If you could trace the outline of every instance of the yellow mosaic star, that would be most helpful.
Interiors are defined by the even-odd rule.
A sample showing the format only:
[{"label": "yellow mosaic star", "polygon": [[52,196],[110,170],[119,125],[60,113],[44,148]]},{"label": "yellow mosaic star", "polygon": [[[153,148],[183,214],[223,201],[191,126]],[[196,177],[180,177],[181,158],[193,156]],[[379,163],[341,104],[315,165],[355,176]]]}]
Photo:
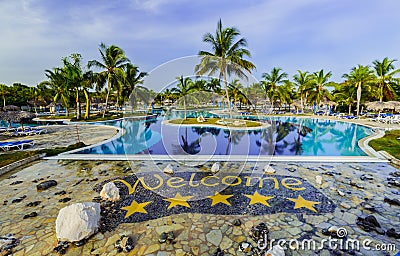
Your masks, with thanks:
[{"label": "yellow mosaic star", "polygon": [[270,207],[270,206],[267,201],[275,197],[273,196],[265,196],[258,193],[258,191],[254,191],[256,192],[252,195],[244,195],[247,197],[251,199],[249,205],[258,204],[256,203],[262,204],[266,206]]},{"label": "yellow mosaic star", "polygon": [[219,203],[225,204],[230,206],[231,205],[228,201],[227,199],[233,196],[234,195],[222,195],[217,192],[214,192],[216,193],[212,196],[206,196],[211,199],[212,199],[212,203],[211,206],[213,206]]},{"label": "yellow mosaic star", "polygon": [[194,196],[183,196],[179,193],[177,193],[174,198],[162,199],[169,202],[170,202],[170,204],[167,209],[168,209],[172,208],[178,205],[184,206],[185,207],[190,208],[190,206],[186,201],[193,197]]},{"label": "yellow mosaic star", "polygon": [[290,198],[286,198],[289,200],[295,203],[294,208],[295,209],[302,208],[306,208],[312,211],[316,212],[318,211],[314,208],[314,204],[320,204],[321,202],[310,201],[306,200],[301,196],[299,195],[297,199]]},{"label": "yellow mosaic star", "polygon": [[120,208],[123,210],[126,210],[127,212],[125,216],[125,218],[127,218],[133,214],[136,213],[142,213],[147,214],[147,211],[143,208],[146,206],[152,202],[152,201],[141,203],[137,203],[137,202],[133,200],[131,204],[131,205]]}]

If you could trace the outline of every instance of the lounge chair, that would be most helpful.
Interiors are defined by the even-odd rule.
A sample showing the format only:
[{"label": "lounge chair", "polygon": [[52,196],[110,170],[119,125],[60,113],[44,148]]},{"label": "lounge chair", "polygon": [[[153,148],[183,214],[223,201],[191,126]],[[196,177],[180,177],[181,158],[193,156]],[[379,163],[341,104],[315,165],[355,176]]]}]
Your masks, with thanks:
[{"label": "lounge chair", "polygon": [[392,117],[390,121],[391,124],[399,124],[400,122],[400,115],[396,115],[392,116]]},{"label": "lounge chair", "polygon": [[26,135],[36,135],[44,133],[47,133],[47,130],[45,129],[32,129],[25,132]]},{"label": "lounge chair", "polygon": [[10,127],[12,128],[8,127],[0,127],[0,133],[7,132],[11,132],[16,131],[16,128]]},{"label": "lounge chair", "polygon": [[3,150],[7,150],[7,151],[13,148],[16,148],[20,150],[24,149],[24,146],[33,146],[34,144],[34,140],[25,140],[21,141],[16,141],[4,142],[0,142],[0,148]]}]

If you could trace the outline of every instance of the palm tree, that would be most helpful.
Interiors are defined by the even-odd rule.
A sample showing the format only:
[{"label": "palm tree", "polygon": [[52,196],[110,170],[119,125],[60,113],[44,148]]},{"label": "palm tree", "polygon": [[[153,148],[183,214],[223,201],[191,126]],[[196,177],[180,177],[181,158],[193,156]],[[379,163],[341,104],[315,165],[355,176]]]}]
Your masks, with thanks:
[{"label": "palm tree", "polygon": [[[213,52],[204,51],[200,51],[198,55],[202,56],[199,64],[195,68],[197,75],[202,75],[208,72],[209,75],[212,75],[219,71],[219,77],[223,78],[225,87],[226,99],[229,104],[229,98],[227,77],[232,73],[236,75],[240,78],[247,78],[244,70],[250,73],[255,67],[255,65],[249,61],[244,59],[244,57],[251,57],[249,50],[245,48],[248,44],[244,37],[236,41],[235,40],[240,34],[239,30],[233,27],[223,28],[221,18],[218,23],[215,35],[207,32],[203,37],[203,42],[209,43],[211,45]],[[231,109],[229,105],[230,115],[231,117],[232,115]]]},{"label": "palm tree", "polygon": [[336,86],[334,92],[333,90],[334,101],[340,104],[341,103],[348,106],[348,115],[351,115],[351,110],[352,106],[356,100],[355,98],[357,89],[355,86],[351,85],[347,81],[345,82]]},{"label": "palm tree", "polygon": [[359,115],[362,92],[363,85],[364,86],[372,82],[375,78],[372,70],[370,70],[369,66],[358,65],[358,66],[352,68],[350,73],[348,74],[344,74],[342,77],[348,80],[348,83],[356,87],[357,89],[357,101],[356,114]]},{"label": "palm tree", "polygon": [[311,77],[311,83],[313,88],[314,89],[310,91],[310,98],[309,96],[310,101],[315,103],[317,107],[323,99],[332,99],[332,96],[329,91],[325,88],[323,87],[329,86],[333,86],[333,83],[328,81],[332,74],[333,73],[329,72],[326,74],[324,74],[324,70],[322,68],[320,71],[316,72],[313,73]]},{"label": "palm tree", "polygon": [[93,60],[88,62],[88,68],[95,67],[99,68],[104,70],[99,73],[100,77],[101,75],[107,82],[107,88],[106,105],[103,112],[103,118],[108,106],[108,102],[110,91],[119,83],[123,80],[124,76],[124,69],[130,61],[125,55],[123,50],[117,46],[113,45],[108,47],[103,43],[101,43],[99,49],[101,57],[101,61]]},{"label": "palm tree", "polygon": [[271,111],[275,105],[275,101],[280,98],[280,90],[278,90],[278,87],[284,84],[289,80],[285,79],[288,77],[288,74],[284,72],[280,72],[283,70],[280,68],[274,67],[271,71],[271,73],[263,73],[261,78],[265,79],[261,81],[261,85],[262,85],[265,92],[265,93],[269,99],[271,106]]},{"label": "palm tree", "polygon": [[136,108],[138,99],[139,99],[145,102],[148,102],[149,98],[149,93],[147,88],[143,86],[139,85],[143,83],[143,78],[148,74],[145,72],[139,72],[139,68],[130,63],[126,64],[125,81],[122,92],[123,99],[128,98],[131,102],[132,106],[132,110]]},{"label": "palm tree", "polygon": [[261,83],[253,83],[253,84],[246,88],[244,88],[244,91],[247,96],[247,97],[252,104],[255,110],[256,108],[257,110],[257,104],[260,100],[265,99],[265,95],[263,87],[262,87]]},{"label": "palm tree", "polygon": [[62,73],[64,77],[65,82],[67,83],[67,87],[72,91],[75,92],[76,112],[76,119],[79,120],[81,115],[80,98],[79,98],[81,91],[81,87],[83,79],[83,73],[82,69],[80,65],[81,55],[77,53],[74,53],[69,56],[69,58],[63,58],[63,64]]},{"label": "palm tree", "polygon": [[30,96],[32,99],[33,104],[34,106],[34,110],[37,115],[37,103],[39,95],[39,91],[37,87],[31,87],[29,88]]},{"label": "palm tree", "polygon": [[293,102],[294,96],[295,98],[295,93],[293,87],[293,85],[289,80],[285,81],[284,85],[278,86],[278,97],[280,104],[281,107],[283,102],[284,103],[290,107],[290,106]]},{"label": "palm tree", "polygon": [[64,77],[62,69],[58,68],[53,68],[53,70],[45,70],[45,74],[48,79],[48,81],[44,81],[39,84],[40,85],[48,85],[50,86],[52,90],[54,90],[55,95],[53,99],[55,105],[57,103],[58,99],[61,99],[62,104],[66,109],[66,113],[67,117],[69,115],[70,99],[70,89],[68,86],[69,84],[65,82],[65,77]]},{"label": "palm tree", "polygon": [[90,104],[91,102],[90,89],[93,89],[95,83],[97,83],[97,75],[92,71],[88,71],[83,74],[83,80],[81,81],[81,85],[84,95],[85,95],[86,107],[84,119],[86,120],[90,118]]},{"label": "palm tree", "polygon": [[296,87],[297,85],[297,90],[300,96],[301,107],[301,111],[304,112],[304,103],[305,103],[309,92],[311,88],[311,75],[307,72],[309,71],[302,72],[301,70],[297,70],[298,74],[294,75],[293,78],[293,83]]},{"label": "palm tree", "polygon": [[220,79],[216,78],[212,78],[206,85],[207,90],[208,90],[217,94],[220,94],[222,90],[221,89]]},{"label": "palm tree", "polygon": [[236,107],[236,102],[238,102],[240,103],[240,107],[238,108],[241,108],[242,103],[249,104],[251,104],[250,100],[247,97],[243,92],[243,87],[239,80],[237,79],[235,79],[232,83],[228,85],[228,89],[230,97],[231,97],[235,107]]},{"label": "palm tree", "polygon": [[393,92],[393,88],[392,88],[391,84],[394,80],[393,75],[400,72],[400,69],[395,69],[395,67],[393,63],[398,60],[392,59],[394,60],[389,60],[386,56],[381,62],[377,60],[373,61],[374,69],[377,76],[378,94],[380,102],[382,102],[384,95],[385,91],[388,92]]},{"label": "palm tree", "polygon": [[186,100],[187,95],[192,92],[195,88],[194,84],[190,78],[184,78],[183,75],[181,76],[176,78],[178,81],[177,87],[172,89],[171,91],[183,98],[184,112],[184,118],[186,121],[187,117]]},{"label": "palm tree", "polygon": [[4,84],[0,84],[0,95],[2,96],[3,102],[3,107],[7,106],[6,105],[6,100],[5,96],[9,94],[10,94],[8,86]]}]

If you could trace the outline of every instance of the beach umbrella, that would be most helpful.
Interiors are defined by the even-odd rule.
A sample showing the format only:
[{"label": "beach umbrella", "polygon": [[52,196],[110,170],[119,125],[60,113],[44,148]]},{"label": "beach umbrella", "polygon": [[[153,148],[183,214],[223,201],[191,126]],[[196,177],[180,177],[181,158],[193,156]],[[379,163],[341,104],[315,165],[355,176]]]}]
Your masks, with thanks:
[{"label": "beach umbrella", "polygon": [[375,101],[373,102],[369,102],[365,104],[367,107],[367,109],[372,109],[370,110],[378,111],[390,108],[388,103],[386,102]]},{"label": "beach umbrella", "polygon": [[10,125],[11,127],[11,123],[21,123],[22,130],[23,128],[24,130],[23,125],[24,120],[29,119],[35,117],[35,114],[25,111],[3,111],[1,112],[0,113],[0,119],[1,119],[8,122]]},{"label": "beach umbrella", "polygon": [[387,102],[386,102],[388,110],[389,109],[393,109],[393,110],[400,107],[400,102],[398,101],[389,101]]},{"label": "beach umbrella", "polygon": [[13,105],[8,105],[3,107],[4,111],[10,111],[8,110],[15,111],[20,110],[20,107]]}]

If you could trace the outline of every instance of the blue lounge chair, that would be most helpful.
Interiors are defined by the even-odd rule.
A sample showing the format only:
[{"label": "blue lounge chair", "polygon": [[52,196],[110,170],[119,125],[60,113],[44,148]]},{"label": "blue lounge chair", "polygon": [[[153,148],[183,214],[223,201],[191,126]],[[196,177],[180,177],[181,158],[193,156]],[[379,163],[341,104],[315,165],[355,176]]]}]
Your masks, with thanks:
[{"label": "blue lounge chair", "polygon": [[36,135],[44,133],[47,133],[47,130],[45,129],[32,129],[30,130],[25,132],[26,135]]},{"label": "blue lounge chair", "polygon": [[24,146],[33,146],[34,144],[34,140],[25,140],[21,141],[16,141],[4,142],[0,142],[0,148],[3,150],[7,150],[7,151],[11,149],[16,148],[20,150],[24,149]]}]

